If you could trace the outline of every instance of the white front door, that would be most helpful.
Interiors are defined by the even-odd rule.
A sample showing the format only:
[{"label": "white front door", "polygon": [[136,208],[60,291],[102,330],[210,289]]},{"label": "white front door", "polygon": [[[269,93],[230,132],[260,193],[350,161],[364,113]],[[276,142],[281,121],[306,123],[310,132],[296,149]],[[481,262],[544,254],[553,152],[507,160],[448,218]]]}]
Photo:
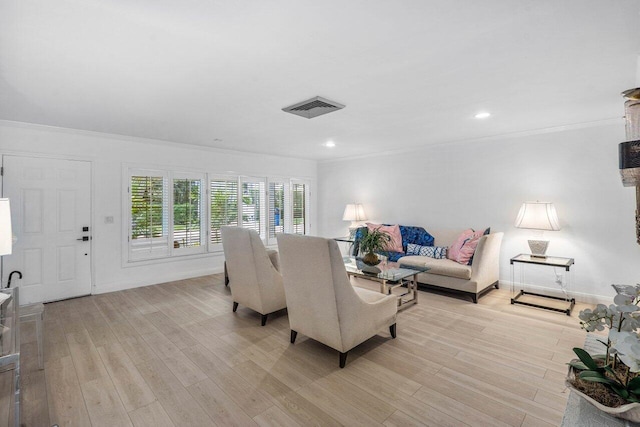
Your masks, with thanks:
[{"label": "white front door", "polygon": [[13,233],[17,239],[14,244],[12,255],[3,256],[2,283],[6,286],[10,272],[17,270],[23,274],[22,280],[18,280],[18,275],[13,276],[12,286],[19,284],[21,304],[52,301],[91,294],[91,223],[91,162],[5,155],[3,159],[3,197],[10,198]]}]

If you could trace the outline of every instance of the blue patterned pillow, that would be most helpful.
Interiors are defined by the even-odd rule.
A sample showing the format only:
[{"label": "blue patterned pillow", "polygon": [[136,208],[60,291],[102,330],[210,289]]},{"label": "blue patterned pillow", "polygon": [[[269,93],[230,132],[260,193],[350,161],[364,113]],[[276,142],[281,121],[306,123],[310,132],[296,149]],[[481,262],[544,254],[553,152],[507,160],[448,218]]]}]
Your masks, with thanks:
[{"label": "blue patterned pillow", "polygon": [[446,258],[447,251],[447,247],[429,246],[422,246],[411,243],[407,245],[407,255],[416,255],[425,256],[437,259],[441,259]]}]

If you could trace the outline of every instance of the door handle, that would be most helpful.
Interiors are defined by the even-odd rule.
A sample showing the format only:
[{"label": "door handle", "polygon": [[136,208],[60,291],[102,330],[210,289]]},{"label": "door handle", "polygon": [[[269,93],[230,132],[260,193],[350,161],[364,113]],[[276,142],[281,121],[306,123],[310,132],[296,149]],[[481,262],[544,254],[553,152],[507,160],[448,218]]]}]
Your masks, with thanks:
[{"label": "door handle", "polygon": [[76,239],[76,240],[81,241],[88,241],[90,240],[89,236],[84,236],[81,238]]}]

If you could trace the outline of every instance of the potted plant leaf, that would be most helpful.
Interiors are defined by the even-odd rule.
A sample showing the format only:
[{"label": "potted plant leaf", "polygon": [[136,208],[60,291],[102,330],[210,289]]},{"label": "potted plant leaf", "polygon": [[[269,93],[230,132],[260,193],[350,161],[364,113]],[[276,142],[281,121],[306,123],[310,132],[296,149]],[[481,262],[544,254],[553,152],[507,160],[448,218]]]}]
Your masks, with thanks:
[{"label": "potted plant leaf", "polygon": [[635,422],[640,422],[640,339],[636,331],[640,326],[640,284],[634,287],[626,286],[625,291],[614,298],[614,303],[609,306],[598,304],[593,310],[587,309],[580,312],[581,326],[588,332],[609,330],[608,336],[599,341],[603,346],[604,354],[592,355],[580,348],[572,349],[579,359],[569,362],[570,370],[566,385],[590,403],[613,416]]},{"label": "potted plant leaf", "polygon": [[359,249],[364,255],[362,259],[365,264],[372,266],[377,265],[380,261],[376,253],[388,251],[387,249],[391,241],[390,235],[377,229],[369,231],[365,229],[365,234],[359,239]]}]

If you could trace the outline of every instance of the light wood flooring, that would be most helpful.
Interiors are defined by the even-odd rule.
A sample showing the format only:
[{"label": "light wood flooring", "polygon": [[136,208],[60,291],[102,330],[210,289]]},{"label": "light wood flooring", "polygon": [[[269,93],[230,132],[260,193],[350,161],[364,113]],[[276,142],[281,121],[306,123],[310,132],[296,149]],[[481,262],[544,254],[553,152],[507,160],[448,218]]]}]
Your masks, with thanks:
[{"label": "light wood flooring", "polygon": [[571,316],[509,304],[509,291],[495,289],[474,304],[468,298],[421,291],[419,303],[398,314],[397,339],[392,340],[387,329],[349,353],[346,369],[338,369],[338,352],[300,335],[295,345],[290,345],[287,312],[271,315],[265,327],[260,326],[260,315],[241,306],[234,315],[229,290],[224,287],[221,274],[48,304],[45,311],[45,370],[38,370],[34,324],[23,323],[23,422],[28,426],[72,425],[79,426],[295,426],[299,425],[396,426],[420,425],[439,426],[557,426],[561,421],[568,393],[563,385],[567,361],[572,358],[572,347],[582,345],[585,336],[575,315],[585,306],[578,305]]}]

